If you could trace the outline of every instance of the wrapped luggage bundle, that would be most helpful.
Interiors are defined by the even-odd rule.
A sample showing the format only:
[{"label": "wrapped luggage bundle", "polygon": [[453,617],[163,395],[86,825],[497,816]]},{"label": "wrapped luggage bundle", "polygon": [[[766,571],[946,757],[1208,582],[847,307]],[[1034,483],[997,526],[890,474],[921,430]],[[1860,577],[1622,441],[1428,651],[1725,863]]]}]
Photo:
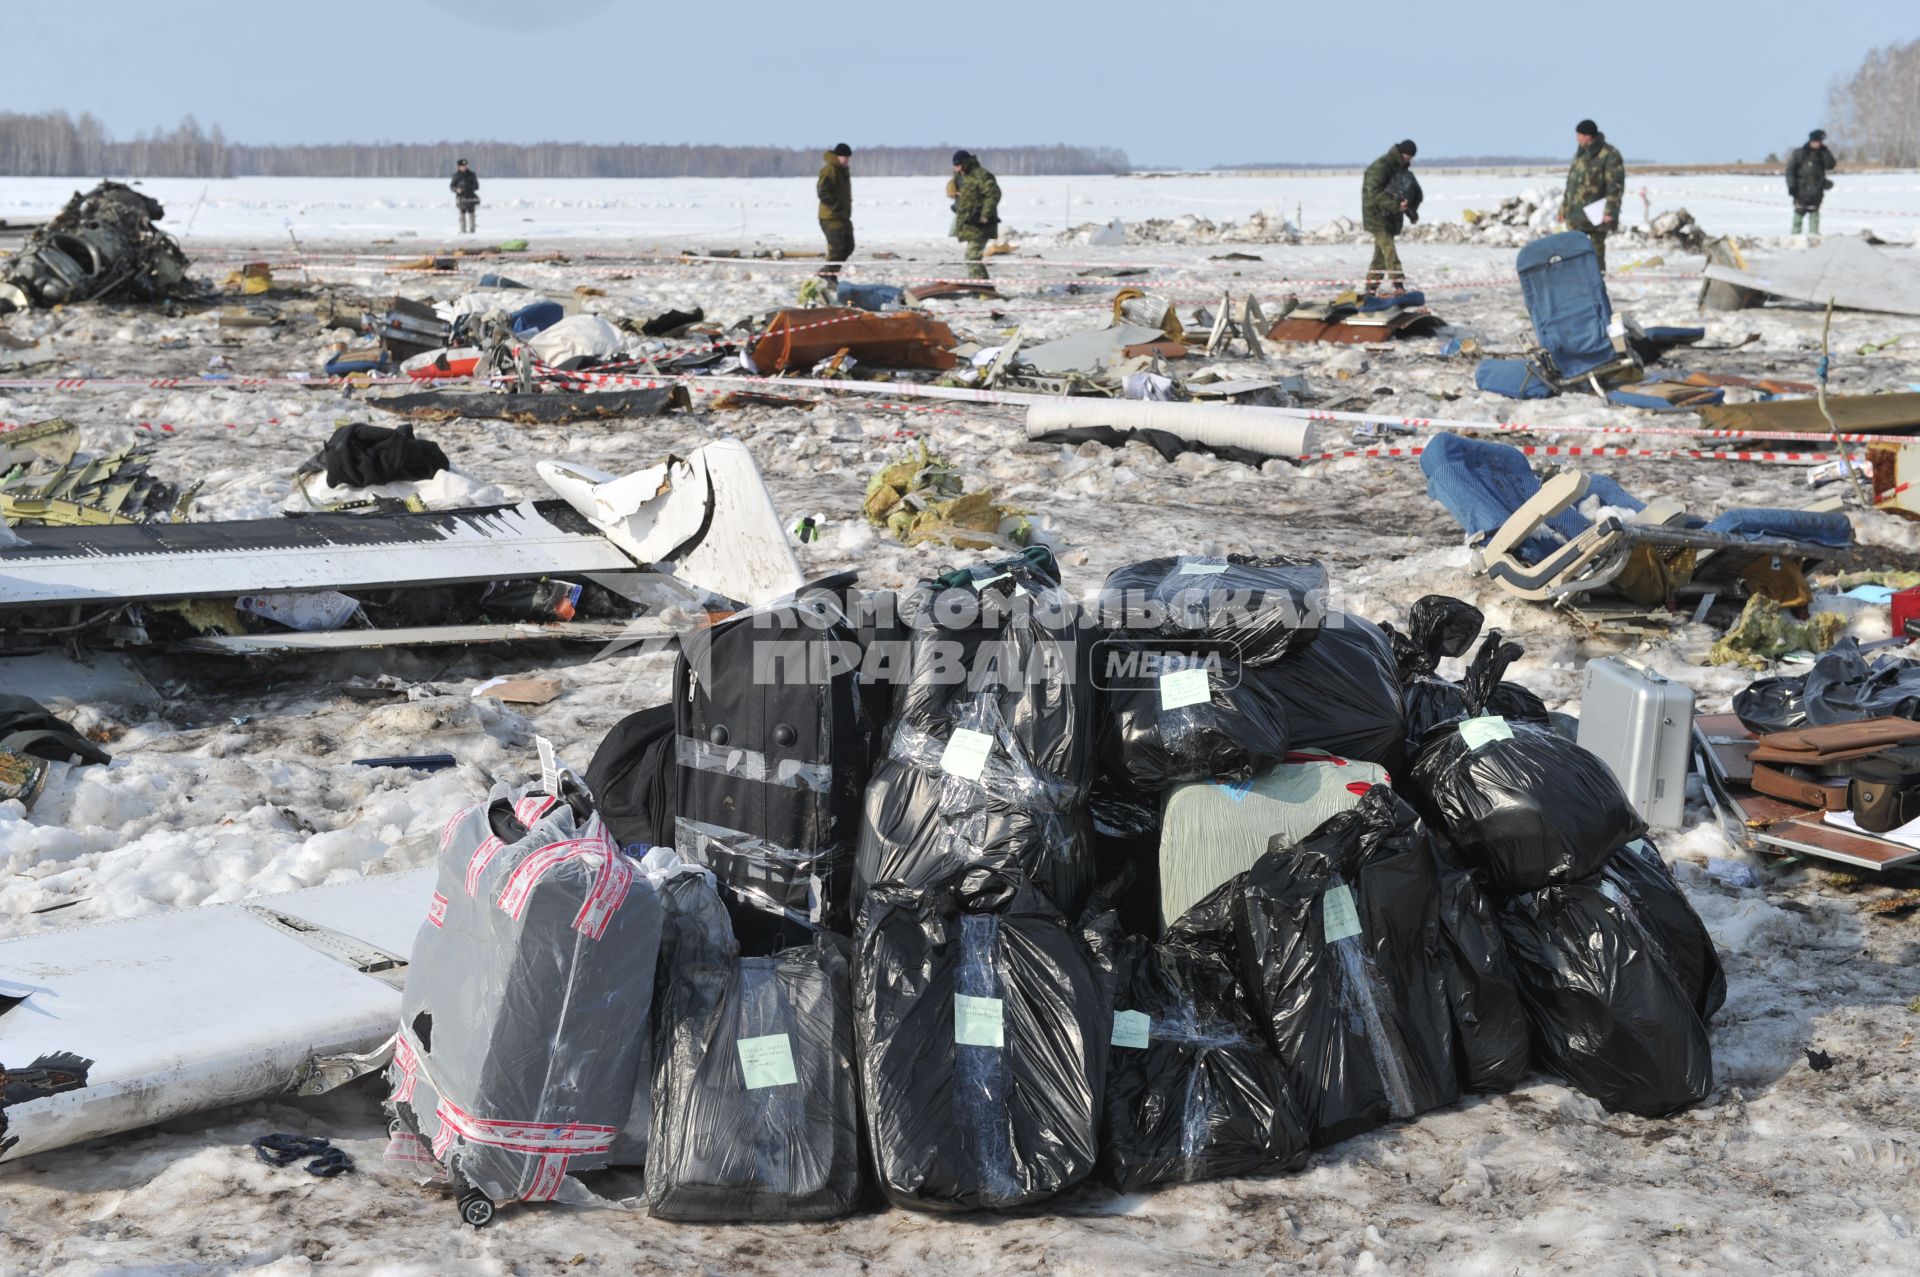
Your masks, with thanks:
[{"label": "wrapped luggage bundle", "polygon": [[1443,855],[1440,871],[1440,929],[1450,960],[1444,969],[1444,982],[1454,1034],[1455,1058],[1462,1090],[1495,1094],[1513,1089],[1529,1072],[1531,1056],[1527,1014],[1492,904],[1472,872],[1447,864]]},{"label": "wrapped luggage bundle", "polygon": [[876,736],[859,684],[860,650],[838,594],[815,588],[740,614],[683,642],[675,673],[678,782],[675,845],[682,856],[713,869],[744,953],[763,955],[808,941],[815,930],[850,931],[852,862],[862,794],[873,760]]},{"label": "wrapped luggage bundle", "polygon": [[1439,925],[1439,888],[1433,839],[1413,811],[1386,786],[1375,786],[1352,811],[1335,816],[1295,847],[1279,839],[1251,869],[1190,911],[1169,938],[1207,946],[1230,936],[1240,974],[1305,1115],[1312,1144],[1319,1148],[1453,1101],[1459,1096]]},{"label": "wrapped luggage bundle", "polygon": [[968,867],[1006,868],[1032,880],[1064,911],[1082,908],[1093,881],[1087,808],[1093,739],[1092,693],[1077,607],[1062,589],[1050,554],[1038,548],[1018,558],[950,574],[914,591],[907,677],[897,691],[885,758],[868,784],[855,867],[856,898],[880,881],[920,888],[942,882]]},{"label": "wrapped luggage bundle", "polygon": [[1712,1086],[1711,1044],[1700,1007],[1717,1004],[1724,991],[1717,960],[1703,931],[1696,937],[1668,930],[1680,917],[1675,904],[1693,916],[1661,869],[1648,866],[1639,850],[1621,849],[1618,864],[1580,880],[1512,896],[1500,904],[1498,916],[1531,1025],[1535,1055],[1541,1064],[1610,1109],[1661,1117],[1701,1102]]},{"label": "wrapped luggage bundle", "polygon": [[1277,662],[1245,668],[1245,676],[1262,684],[1280,702],[1293,747],[1324,750],[1343,757],[1375,763],[1395,772],[1403,766],[1405,727],[1392,647],[1388,632],[1357,616],[1329,610],[1313,643]]},{"label": "wrapped luggage bundle", "polygon": [[554,1200],[572,1172],[644,1161],[648,1122],[649,1020],[662,919],[653,879],[619,849],[571,775],[543,789],[494,788],[487,800],[455,814],[443,831],[436,892],[412,953],[389,1079],[396,1132],[392,1156],[428,1173],[437,1162],[464,1193],[484,1195],[482,1223],[495,1203]]},{"label": "wrapped luggage bundle", "polygon": [[880,1188],[895,1206],[942,1211],[1002,1209],[1044,1200],[1085,1178],[1097,1165],[1104,1082],[1113,1023],[1108,987],[1084,946],[1041,892],[1010,874],[977,869],[923,892],[892,884],[874,887],[863,903],[854,990],[862,1095]]},{"label": "wrapped luggage bundle", "polygon": [[1684,895],[1665,860],[1650,839],[1641,838],[1627,844],[1610,857],[1602,872],[1632,900],[1641,922],[1659,944],[1664,957],[1704,1024],[1725,1004],[1726,979],[1716,949],[1705,926]]},{"label": "wrapped luggage bundle", "polygon": [[1324,566],[1316,561],[1234,554],[1223,556],[1170,556],[1128,565],[1113,572],[1102,586],[1098,606],[1102,627],[1141,640],[1219,649],[1248,665],[1271,664],[1315,641],[1324,611],[1327,580]]},{"label": "wrapped luggage bundle", "polygon": [[1307,1131],[1279,1064],[1243,1004],[1230,961],[1221,953],[1176,943],[1153,944],[1121,931],[1118,917],[1106,901],[1096,900],[1082,926],[1095,960],[1112,985],[1114,1017],[1102,1133],[1104,1174],[1123,1193],[1161,1182],[1182,1182],[1300,1167],[1309,1155]]},{"label": "wrapped luggage bundle", "polygon": [[1207,778],[1244,779],[1283,758],[1290,740],[1283,708],[1260,680],[1243,675],[1240,662],[1216,653],[1170,653],[1150,647],[1103,644],[1097,659],[1117,662],[1120,667],[1097,671],[1106,696],[1100,734],[1101,761],[1108,776],[1153,793],[1179,782]]},{"label": "wrapped luggage bundle", "polygon": [[1171,927],[1192,905],[1257,862],[1277,834],[1290,843],[1304,838],[1330,818],[1355,807],[1374,785],[1388,782],[1386,769],[1319,751],[1304,750],[1288,753],[1280,763],[1244,781],[1198,782],[1179,785],[1168,792],[1162,812],[1158,864],[1160,922]]},{"label": "wrapped luggage bundle", "polygon": [[1488,710],[1506,667],[1521,653],[1517,644],[1502,643],[1494,630],[1475,656],[1463,683],[1470,715],[1429,731],[1411,768],[1411,791],[1469,866],[1479,869],[1495,895],[1533,891],[1550,884],[1570,882],[1596,872],[1615,848],[1646,833],[1645,823],[1635,811],[1606,762],[1543,726],[1508,719]]},{"label": "wrapped luggage bundle", "polygon": [[[1466,689],[1437,674],[1442,659],[1463,657],[1480,633],[1485,618],[1477,607],[1450,596],[1427,595],[1416,601],[1409,612],[1407,635],[1387,627],[1404,703],[1406,742],[1416,752],[1428,731],[1469,714]],[[1547,710],[1537,696],[1519,684],[1496,680],[1482,713],[1543,725],[1548,722]]]},{"label": "wrapped luggage bundle", "polygon": [[[687,919],[692,938],[666,947],[657,997],[653,1123],[646,1170],[646,1192],[652,1215],[680,1221],[817,1220],[848,1213],[858,1205],[861,1189],[859,1129],[847,940],[820,932],[811,944],[766,957],[735,958],[730,947],[711,943],[712,929],[695,915]],[[687,903],[668,898],[669,910]]]}]

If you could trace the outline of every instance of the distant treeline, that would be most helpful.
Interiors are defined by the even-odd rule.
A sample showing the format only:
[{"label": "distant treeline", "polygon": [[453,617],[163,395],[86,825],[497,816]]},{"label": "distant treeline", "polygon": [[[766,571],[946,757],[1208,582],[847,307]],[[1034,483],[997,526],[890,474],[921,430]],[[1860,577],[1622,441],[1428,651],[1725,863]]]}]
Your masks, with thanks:
[{"label": "distant treeline", "polygon": [[[0,174],[26,176],[234,177],[249,176],[352,177],[445,177],[462,156],[485,178],[743,178],[811,176],[818,171],[822,152],[840,139],[829,138],[813,149],[768,146],[463,142],[294,145],[253,145],[229,141],[218,126],[203,128],[191,115],[175,129],[121,141],[113,140],[96,117],[52,112],[36,114],[0,113]],[[962,144],[978,152],[987,166],[1003,176],[1113,174],[1129,171],[1127,155],[1118,149],[1061,145],[985,147]],[[954,145],[855,147],[856,172],[869,176],[919,176],[949,174]]]},{"label": "distant treeline", "polygon": [[1870,52],[1852,76],[1836,80],[1829,90],[1830,119],[1825,126],[1841,159],[1908,167],[1920,165],[1920,39],[1900,45],[1888,45]]}]

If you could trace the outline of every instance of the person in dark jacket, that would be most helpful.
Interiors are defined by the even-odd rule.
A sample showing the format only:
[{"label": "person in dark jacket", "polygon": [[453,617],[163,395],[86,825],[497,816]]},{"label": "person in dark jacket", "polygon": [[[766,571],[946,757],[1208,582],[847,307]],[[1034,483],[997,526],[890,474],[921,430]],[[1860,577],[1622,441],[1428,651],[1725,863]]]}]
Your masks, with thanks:
[{"label": "person in dark jacket", "polygon": [[1395,241],[1408,219],[1418,223],[1418,185],[1412,180],[1411,165],[1418,148],[1410,138],[1397,143],[1369,166],[1363,178],[1362,199],[1363,229],[1373,237],[1374,250],[1365,281],[1365,295],[1374,296],[1385,281],[1394,293],[1404,289],[1404,276]]},{"label": "person in dark jacket", "polygon": [[479,202],[478,195],[479,184],[477,174],[470,168],[467,159],[457,159],[456,169],[450,182],[450,188],[455,195],[461,230],[465,234],[475,231],[476,210]]},{"label": "person in dark jacket", "polygon": [[826,239],[828,263],[819,273],[822,278],[837,281],[841,263],[849,258],[855,247],[851,213],[852,207],[850,165],[851,148],[843,142],[823,154],[823,164],[816,182],[819,222]]},{"label": "person in dark jacket", "polygon": [[950,188],[955,193],[952,210],[955,214],[952,234],[965,245],[970,278],[983,280],[990,277],[983,263],[984,249],[998,236],[999,224],[998,211],[1001,193],[995,176],[981,164],[977,156],[963,150],[954,152],[952,159],[954,175]]},{"label": "person in dark jacket", "polygon": [[[1605,239],[1619,227],[1626,178],[1622,156],[1590,118],[1576,124],[1576,155],[1570,166],[1563,201],[1562,218],[1571,229],[1583,231],[1590,237],[1601,272],[1606,271]],[[1605,200],[1601,215],[1597,221],[1588,215],[1588,207]]]},{"label": "person in dark jacket", "polygon": [[1787,187],[1794,206],[1792,233],[1801,235],[1804,217],[1808,234],[1820,235],[1820,209],[1825,193],[1834,184],[1826,175],[1836,167],[1837,161],[1831,149],[1826,146],[1824,130],[1816,129],[1809,134],[1807,142],[1792,152],[1785,167]]}]

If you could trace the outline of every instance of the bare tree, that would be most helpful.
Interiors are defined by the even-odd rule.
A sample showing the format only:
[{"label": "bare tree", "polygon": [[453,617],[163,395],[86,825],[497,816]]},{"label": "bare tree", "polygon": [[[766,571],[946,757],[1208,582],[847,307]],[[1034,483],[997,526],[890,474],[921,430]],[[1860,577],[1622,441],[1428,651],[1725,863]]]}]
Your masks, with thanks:
[{"label": "bare tree", "polygon": [[[818,170],[821,149],[764,146],[544,143],[518,144],[479,140],[407,143],[251,145],[230,141],[218,125],[206,130],[190,115],[170,132],[156,131],[121,142],[112,140],[96,117],[52,112],[37,114],[0,113],[0,172],[8,175],[220,177],[253,176],[445,177],[457,156],[466,156],[483,175],[501,178],[806,177]],[[977,148],[986,165],[1005,176],[1126,173],[1128,157],[1119,149],[1055,144]],[[954,145],[860,147],[859,170],[868,176],[946,176]]]},{"label": "bare tree", "polygon": [[1851,77],[1837,78],[1829,90],[1830,133],[1836,146],[1857,160],[1901,166],[1920,165],[1920,39],[1903,44],[1885,46],[1871,51]]}]

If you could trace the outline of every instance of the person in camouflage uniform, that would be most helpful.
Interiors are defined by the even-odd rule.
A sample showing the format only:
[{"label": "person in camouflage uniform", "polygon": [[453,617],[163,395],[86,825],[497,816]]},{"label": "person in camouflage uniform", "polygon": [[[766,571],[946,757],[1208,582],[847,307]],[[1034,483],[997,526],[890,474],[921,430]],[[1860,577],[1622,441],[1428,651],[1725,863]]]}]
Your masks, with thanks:
[{"label": "person in camouflage uniform", "polygon": [[983,167],[977,157],[966,151],[956,151],[953,156],[954,178],[949,187],[954,193],[953,209],[955,216],[952,234],[966,245],[966,259],[970,264],[970,276],[975,279],[989,279],[983,260],[985,247],[997,237],[999,226],[998,210],[1000,190],[994,175]]},{"label": "person in camouflage uniform", "polygon": [[1810,133],[1806,143],[1792,152],[1787,163],[1785,176],[1789,193],[1794,205],[1792,234],[1801,234],[1804,217],[1807,233],[1820,235],[1820,209],[1826,190],[1833,185],[1826,175],[1836,167],[1837,161],[1832,151],[1825,145],[1825,130],[1815,129]]},{"label": "person in camouflage uniform", "polygon": [[[1605,239],[1618,227],[1626,179],[1623,159],[1590,118],[1576,125],[1577,152],[1569,169],[1561,219],[1572,229],[1585,232],[1591,239],[1600,270],[1605,271]],[[1585,209],[1603,198],[1606,204],[1598,224],[1588,217]]]},{"label": "person in camouflage uniform", "polygon": [[819,221],[827,243],[827,265],[818,273],[823,279],[838,281],[840,265],[850,257],[855,247],[851,215],[852,205],[850,167],[851,148],[843,142],[823,154],[823,164],[816,182]]},{"label": "person in camouflage uniform", "polygon": [[1396,292],[1404,289],[1404,276],[1395,241],[1408,219],[1418,222],[1418,208],[1407,199],[1412,159],[1418,151],[1413,140],[1402,140],[1368,166],[1363,179],[1362,194],[1363,229],[1372,236],[1374,248],[1365,281],[1365,295],[1374,296],[1384,281]]}]

